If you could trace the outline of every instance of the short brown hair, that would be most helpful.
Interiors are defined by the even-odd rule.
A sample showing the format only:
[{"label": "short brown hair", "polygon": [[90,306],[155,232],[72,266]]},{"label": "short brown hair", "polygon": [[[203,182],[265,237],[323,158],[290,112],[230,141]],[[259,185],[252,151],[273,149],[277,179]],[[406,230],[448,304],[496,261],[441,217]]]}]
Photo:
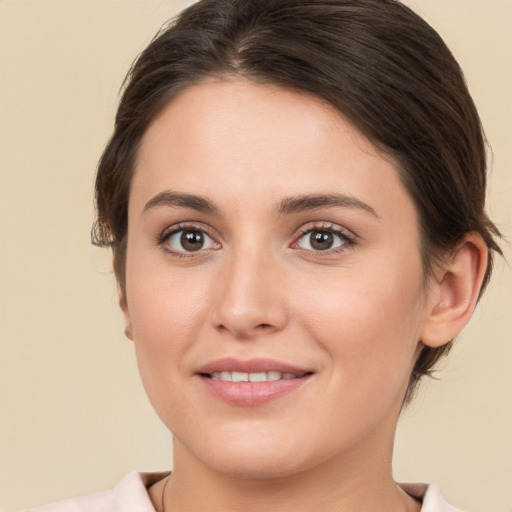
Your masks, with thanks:
[{"label": "short brown hair", "polygon": [[[499,232],[485,213],[486,165],[486,144],[479,117],[458,64],[436,31],[406,6],[395,0],[202,0],[187,9],[159,33],[137,59],[129,72],[117,113],[114,132],[99,162],[96,184],[97,220],[93,229],[93,243],[113,248],[115,272],[122,291],[124,286],[129,190],[139,146],[147,127],[168,102],[187,87],[210,77],[242,77],[255,82],[281,86],[319,97],[331,104],[376,146],[394,159],[404,185],[415,204],[420,220],[421,252],[425,273],[429,273],[433,261],[457,245],[469,231],[479,232],[490,250],[489,262],[482,290],[488,282],[492,267],[492,252],[502,253],[496,242]],[[435,364],[451,347],[451,342],[439,348],[424,347],[415,365],[406,399],[410,398],[420,376],[431,372]]]}]

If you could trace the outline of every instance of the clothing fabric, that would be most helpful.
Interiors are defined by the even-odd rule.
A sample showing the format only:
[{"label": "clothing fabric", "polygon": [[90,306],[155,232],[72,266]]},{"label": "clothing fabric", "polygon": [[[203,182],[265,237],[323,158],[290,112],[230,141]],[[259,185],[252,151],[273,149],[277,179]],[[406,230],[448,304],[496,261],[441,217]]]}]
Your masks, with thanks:
[{"label": "clothing fabric", "polygon": [[[156,512],[150,500],[147,490],[152,485],[170,473],[144,473],[132,472],[125,476],[122,480],[114,489],[76,498],[64,500],[51,504],[25,510],[25,512]],[[461,512],[460,509],[447,504],[441,495],[437,486],[433,484],[399,484],[405,492],[422,502],[421,512]]]}]

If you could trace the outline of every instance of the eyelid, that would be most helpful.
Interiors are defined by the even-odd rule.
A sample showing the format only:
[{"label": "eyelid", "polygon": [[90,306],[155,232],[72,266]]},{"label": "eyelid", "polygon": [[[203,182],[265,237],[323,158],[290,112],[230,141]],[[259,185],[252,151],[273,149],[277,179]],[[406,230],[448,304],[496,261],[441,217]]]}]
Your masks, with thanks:
[{"label": "eyelid", "polygon": [[[198,256],[212,250],[218,250],[223,246],[219,241],[219,236],[207,225],[200,222],[192,221],[186,221],[174,224],[164,229],[156,238],[156,244],[168,253],[175,256],[182,257]],[[293,241],[290,246],[295,249],[310,253],[330,255],[345,251],[352,246],[356,244],[358,240],[358,236],[354,233],[341,225],[325,221],[313,221],[301,226],[296,232],[293,237]],[[175,251],[164,246],[171,236],[181,231],[194,230],[203,232],[207,236],[212,239],[216,247],[212,248],[202,249],[193,252],[179,251]],[[315,230],[330,232],[342,238],[345,242],[340,246],[322,251],[316,251],[295,247],[302,237]]]},{"label": "eyelid", "polygon": [[[185,257],[198,256],[206,252],[219,249],[222,245],[218,241],[218,236],[212,233],[211,228],[199,222],[191,221],[184,222],[180,222],[172,225],[166,228],[157,236],[156,244],[169,254],[180,257]],[[170,248],[165,246],[166,243],[172,236],[181,231],[187,231],[187,230],[204,232],[203,233],[210,238],[217,247],[202,249],[190,252],[173,250]]]},{"label": "eyelid", "polygon": [[303,251],[320,255],[324,254],[325,255],[334,254],[345,251],[350,247],[356,244],[358,239],[357,235],[351,231],[335,223],[324,221],[319,222],[311,222],[304,225],[299,228],[294,236],[291,247],[295,246],[302,237],[314,231],[325,231],[330,232],[344,239],[346,241],[342,245],[331,249],[327,249],[323,251],[314,251],[297,247],[297,249]]}]

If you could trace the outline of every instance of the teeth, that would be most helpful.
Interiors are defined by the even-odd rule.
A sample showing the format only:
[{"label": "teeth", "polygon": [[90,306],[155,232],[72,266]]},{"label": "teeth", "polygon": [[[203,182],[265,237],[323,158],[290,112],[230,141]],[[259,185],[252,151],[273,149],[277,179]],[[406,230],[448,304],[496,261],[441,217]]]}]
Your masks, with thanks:
[{"label": "teeth", "polygon": [[249,381],[252,382],[263,382],[267,381],[267,377],[266,372],[260,372],[258,373],[252,373],[248,374]]},{"label": "teeth", "polygon": [[275,381],[283,379],[290,379],[297,378],[299,375],[292,373],[282,373],[277,371],[259,372],[247,373],[249,372],[224,371],[220,372],[214,372],[209,375],[214,380],[219,380],[231,382],[266,382]]},{"label": "teeth", "polygon": [[231,373],[232,379],[230,379],[234,382],[241,382],[248,381],[249,379],[249,374],[245,372],[233,372]]}]

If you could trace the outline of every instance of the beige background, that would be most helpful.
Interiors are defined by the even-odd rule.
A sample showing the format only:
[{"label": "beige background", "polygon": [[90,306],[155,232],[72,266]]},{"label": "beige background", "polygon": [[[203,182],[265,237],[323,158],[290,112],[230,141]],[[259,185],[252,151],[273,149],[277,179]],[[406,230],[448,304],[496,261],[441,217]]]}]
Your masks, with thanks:
[{"label": "beige background", "polygon": [[[168,469],[171,456],[170,437],[147,403],[137,375],[132,346],[124,339],[108,252],[89,245],[89,230],[93,218],[92,188],[95,163],[111,130],[118,89],[129,64],[165,20],[190,1],[29,1],[0,1],[0,456],[0,510],[10,510],[110,487],[131,469]],[[493,283],[437,381],[427,382],[413,407],[402,417],[397,440],[395,471],[397,479],[436,481],[448,499],[472,512],[511,512],[512,502],[512,270],[499,261]],[[512,240],[512,0],[416,0],[409,2],[438,29],[462,64],[495,153],[489,193],[491,214],[508,238]]]}]

